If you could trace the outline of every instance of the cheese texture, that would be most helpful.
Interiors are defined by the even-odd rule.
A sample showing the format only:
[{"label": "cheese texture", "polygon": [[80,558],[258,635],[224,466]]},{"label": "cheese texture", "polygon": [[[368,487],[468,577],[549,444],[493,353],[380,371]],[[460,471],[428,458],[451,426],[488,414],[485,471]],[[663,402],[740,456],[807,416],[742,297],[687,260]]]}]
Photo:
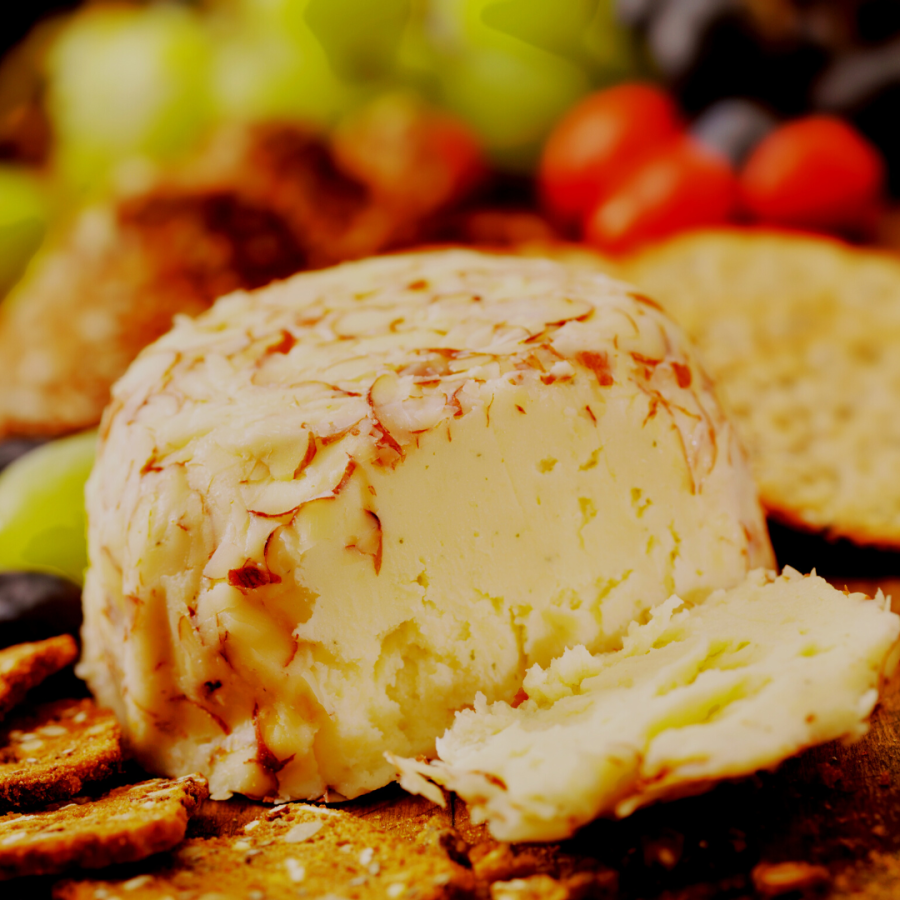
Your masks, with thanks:
[{"label": "cheese texture", "polygon": [[629,625],[675,592],[689,601],[740,581],[749,568],[773,564],[765,526],[741,449],[680,332],[653,303],[603,276],[543,261],[449,251],[380,258],[304,275],[254,293],[230,295],[196,320],[181,319],[170,333],[144,351],[116,387],[102,426],[96,465],[88,484],[89,548],[81,672],[102,704],[113,707],[139,760],[151,771],[206,774],[214,799],[238,792],[257,797],[315,798],[334,791],[348,798],[381,786],[396,776],[383,751],[409,756],[434,752],[434,741],[480,690],[489,701],[513,699],[529,666],[548,663],[572,645],[595,651],[616,648]]},{"label": "cheese texture", "polygon": [[458,792],[469,804],[474,821],[488,821],[493,834],[504,841],[559,840],[598,815],[624,816],[649,802],[700,792],[720,779],[740,777],[773,766],[806,747],[840,738],[851,740],[864,736],[882,678],[894,668],[900,621],[880,592],[875,600],[834,590],[823,579],[787,569],[780,577],[756,570],[736,589],[716,592],[698,607],[687,608],[676,595],[654,610],[647,624],[632,624],[619,651],[592,655],[583,647],[572,648],[545,668],[534,666],[525,679],[526,700],[516,708],[478,696],[474,710],[460,712],[452,728],[436,743],[440,760],[432,764],[396,759],[404,786],[444,804],[435,782]]}]

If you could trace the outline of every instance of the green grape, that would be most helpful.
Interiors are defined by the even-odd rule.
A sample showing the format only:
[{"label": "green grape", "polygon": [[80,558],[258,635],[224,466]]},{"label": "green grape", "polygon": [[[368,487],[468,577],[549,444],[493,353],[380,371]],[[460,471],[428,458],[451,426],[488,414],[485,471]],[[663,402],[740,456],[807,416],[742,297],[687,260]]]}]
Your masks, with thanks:
[{"label": "green grape", "polygon": [[582,45],[586,53],[586,64],[592,72],[597,83],[607,83],[649,75],[649,68],[643,55],[636,34],[618,21],[615,9],[615,0],[599,0],[594,16],[582,36]]},{"label": "green grape", "polygon": [[384,77],[391,71],[400,41],[411,12],[411,0],[382,0],[374,4],[369,0],[309,0],[305,13],[305,21],[320,43],[335,72],[345,79],[354,80]]},{"label": "green grape", "polygon": [[[544,38],[539,38],[539,44],[530,40],[540,28],[548,29],[552,35],[568,30],[569,8],[572,4],[580,4],[583,0],[560,0],[552,4],[535,0],[428,0],[424,24],[439,51],[460,54],[490,49],[514,52],[526,46],[548,49]],[[528,20],[524,22],[517,21],[524,11]],[[512,3],[513,9],[505,8]]]},{"label": "green grape", "polygon": [[234,20],[251,29],[273,30],[289,35],[296,29],[303,27],[303,17],[309,0],[234,0],[231,12]]},{"label": "green grape", "polygon": [[322,123],[331,122],[371,94],[373,87],[344,82],[335,75],[317,41],[310,33],[305,38],[264,31],[221,39],[216,49],[213,72],[214,101],[217,114],[224,118],[243,120],[287,117]]},{"label": "green grape", "polygon": [[[411,71],[421,85],[428,85],[427,61],[429,49],[437,90],[428,94],[467,122],[477,132],[494,163],[504,169],[527,172],[535,165],[543,142],[556,121],[593,86],[588,72],[575,53],[554,53],[544,47],[564,49],[577,42],[596,12],[597,0],[564,0],[550,5],[543,0],[428,0],[426,11],[414,10],[411,26],[400,49],[400,66],[407,78]],[[586,59],[588,55],[583,49],[578,52]]]},{"label": "green grape", "polygon": [[96,432],[91,431],[45,444],[17,459],[0,473],[0,570],[23,570],[48,572],[81,583],[87,562],[84,487],[95,456]]},{"label": "green grape", "polygon": [[586,72],[562,58],[517,41],[516,50],[484,49],[448,60],[440,70],[442,102],[452,111],[468,122],[480,136],[488,152],[497,164],[510,170],[527,171],[534,166],[545,138],[558,118],[591,88]]},{"label": "green grape", "polygon": [[1,298],[18,279],[42,240],[48,217],[47,202],[39,180],[25,169],[8,166],[0,166],[0,296]]},{"label": "green grape", "polygon": [[[596,82],[607,82],[637,74],[641,69],[635,36],[617,21],[614,0],[564,0],[551,4],[541,0],[487,0],[480,12],[481,24],[534,46],[557,54],[589,70]],[[473,27],[472,19],[478,16],[477,4],[469,6],[469,34]]]},{"label": "green grape", "polygon": [[553,4],[542,0],[494,0],[484,5],[480,18],[484,25],[542,49],[570,58],[579,47],[585,31],[593,19],[597,5],[597,0],[557,0]]},{"label": "green grape", "polygon": [[62,31],[48,57],[48,105],[57,141],[57,164],[68,181],[80,187],[102,183],[116,163],[133,155],[165,160],[189,148],[209,121],[209,40],[199,17],[183,7],[162,4],[143,7],[96,7],[74,16]]},{"label": "green grape", "polygon": [[225,17],[218,23],[222,26],[215,46],[213,69],[213,90],[216,113],[221,117],[241,120],[277,117],[297,118],[319,123],[330,123],[372,95],[378,84],[344,78],[336,73],[320,42],[304,18],[309,0],[241,0],[231,18]]}]

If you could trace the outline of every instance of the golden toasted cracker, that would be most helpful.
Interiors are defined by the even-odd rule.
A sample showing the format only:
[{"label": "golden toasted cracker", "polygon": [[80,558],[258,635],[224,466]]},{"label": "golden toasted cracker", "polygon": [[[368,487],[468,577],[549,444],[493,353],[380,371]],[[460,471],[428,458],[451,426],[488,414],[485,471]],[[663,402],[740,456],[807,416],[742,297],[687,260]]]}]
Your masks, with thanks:
[{"label": "golden toasted cracker", "polygon": [[75,640],[69,635],[62,635],[41,641],[21,644],[0,650],[0,718],[22,701],[29,690],[41,683],[44,679],[72,663],[76,659],[78,652]]},{"label": "golden toasted cracker", "polygon": [[118,770],[123,758],[120,727],[112,713],[98,709],[91,699],[54,701],[11,717],[0,731],[0,803],[17,807],[34,807],[71,797],[81,791],[83,784],[102,780]]},{"label": "golden toasted cracker", "polygon": [[683,234],[649,247],[621,263],[620,275],[657,301],[684,327],[696,344],[746,448],[764,506],[771,515],[792,526],[887,548],[900,549],[900,355],[900,260],[890,254],[852,247],[830,239],[730,229]]},{"label": "golden toasted cracker", "polygon": [[86,868],[98,868],[117,863],[130,862],[170,849],[179,843],[184,836],[191,813],[208,794],[206,780],[197,774],[175,780],[157,779],[115,789],[97,799],[83,798],[54,809],[32,814],[11,814],[0,818],[0,878],[58,873],[77,865]]},{"label": "golden toasted cracker", "polygon": [[346,812],[300,804],[292,804],[276,808],[244,826],[243,833],[225,837],[191,839],[146,872],[122,881],[67,881],[55,886],[55,900],[94,900],[99,896],[126,896],[131,900],[150,900],[168,896],[176,900],[186,900],[211,891],[223,897],[264,898],[268,900],[295,899],[299,896],[336,895],[348,900],[434,900],[471,895],[476,885],[471,871],[453,861],[438,847],[405,842]]}]

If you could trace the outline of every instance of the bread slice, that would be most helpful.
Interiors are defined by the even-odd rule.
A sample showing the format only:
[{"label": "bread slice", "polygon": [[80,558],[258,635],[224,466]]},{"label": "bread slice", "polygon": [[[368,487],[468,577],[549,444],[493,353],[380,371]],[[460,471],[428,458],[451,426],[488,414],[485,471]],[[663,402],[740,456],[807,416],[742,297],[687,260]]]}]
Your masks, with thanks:
[{"label": "bread slice", "polygon": [[452,728],[437,742],[438,760],[430,764],[395,758],[404,788],[444,802],[436,783],[455,791],[470,804],[473,820],[486,821],[498,840],[558,840],[599,815],[624,816],[651,802],[702,792],[717,782],[772,768],[804,748],[835,739],[853,740],[864,736],[882,678],[895,667],[900,620],[879,592],[874,600],[836,590],[816,575],[803,576],[788,567],[780,577],[756,570],[737,588],[715,592],[701,605],[686,609],[676,595],[653,611],[647,624],[633,624],[619,651],[592,655],[583,647],[572,648],[545,668],[533,666],[523,683],[528,698],[517,707],[479,697],[473,710],[459,713]]},{"label": "bread slice", "polygon": [[885,253],[856,249],[829,239],[735,230],[689,233],[652,247],[623,262],[620,274],[662,304],[691,335],[749,454],[764,506],[773,517],[794,526],[881,547],[900,548],[900,353],[900,260]]}]

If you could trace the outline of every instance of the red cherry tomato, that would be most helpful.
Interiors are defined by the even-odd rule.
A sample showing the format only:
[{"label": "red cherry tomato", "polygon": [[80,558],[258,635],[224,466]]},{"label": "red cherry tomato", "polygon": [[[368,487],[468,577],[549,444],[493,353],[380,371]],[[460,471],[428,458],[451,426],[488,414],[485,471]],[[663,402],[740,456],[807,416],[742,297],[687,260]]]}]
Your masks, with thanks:
[{"label": "red cherry tomato", "polygon": [[792,227],[831,230],[854,229],[864,224],[878,207],[885,183],[885,164],[877,149],[849,124],[832,116],[810,116],[787,123],[762,140],[747,161],[740,178],[743,204],[749,213],[763,222]]},{"label": "red cherry tomato", "polygon": [[621,85],[592,94],[579,103],[558,123],[546,143],[539,168],[539,185],[543,201],[550,215],[563,225],[578,224],[589,209],[607,194],[624,169],[633,165],[637,159],[670,140],[682,130],[683,125],[673,100],[661,89],[645,84],[634,83]]},{"label": "red cherry tomato", "polygon": [[738,194],[737,179],[727,159],[686,135],[671,141],[628,171],[616,189],[591,212],[585,222],[585,240],[601,249],[614,252],[627,250],[645,241],[661,237],[683,229],[723,223],[729,220],[736,208]]}]

